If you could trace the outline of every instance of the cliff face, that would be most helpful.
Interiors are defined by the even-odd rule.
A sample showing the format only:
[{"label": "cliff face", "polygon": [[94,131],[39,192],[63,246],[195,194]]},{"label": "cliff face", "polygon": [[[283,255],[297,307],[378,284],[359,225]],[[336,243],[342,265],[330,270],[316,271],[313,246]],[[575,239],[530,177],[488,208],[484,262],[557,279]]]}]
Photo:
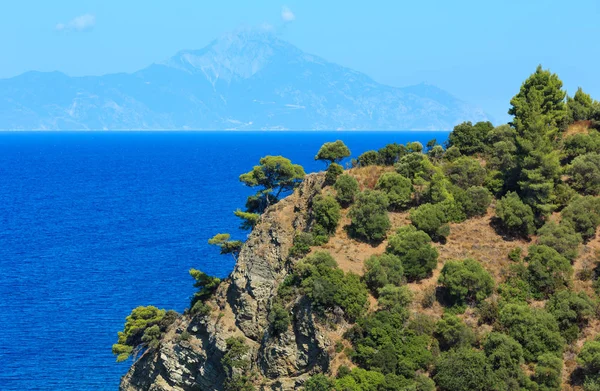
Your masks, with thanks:
[{"label": "cliff face", "polygon": [[147,352],[137,361],[123,378],[120,387],[121,391],[164,390],[221,390],[226,374],[220,362],[226,348],[226,339],[233,336],[244,336],[250,349],[249,358],[252,365],[252,372],[258,374],[267,389],[282,390],[293,389],[304,381],[314,371],[322,372],[328,369],[330,358],[328,351],[332,344],[325,332],[315,321],[310,302],[305,299],[299,299],[291,310],[292,321],[288,331],[274,336],[267,320],[270,306],[279,285],[289,272],[288,256],[295,234],[306,228],[309,207],[313,197],[320,191],[323,183],[323,175],[309,175],[294,193],[266,211],[241,251],[233,272],[227,280],[223,281],[209,303],[213,310],[209,316],[195,316],[185,315],[170,327],[157,350]]}]

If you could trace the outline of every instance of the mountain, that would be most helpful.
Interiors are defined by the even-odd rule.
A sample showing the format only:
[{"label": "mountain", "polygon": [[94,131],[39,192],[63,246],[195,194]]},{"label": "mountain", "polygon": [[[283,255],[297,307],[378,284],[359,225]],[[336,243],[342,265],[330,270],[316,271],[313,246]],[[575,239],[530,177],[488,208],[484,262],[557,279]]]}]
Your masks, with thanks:
[{"label": "mountain", "polygon": [[166,61],[130,74],[123,73],[100,76],[73,77],[57,72],[29,72],[12,78],[0,80],[0,130],[153,129],[173,130],[198,129],[263,129],[320,130],[324,129],[435,130],[451,129],[458,122],[488,120],[484,112],[431,85],[422,84],[404,88],[389,87],[376,82],[364,74],[326,61],[316,56],[307,54],[269,32],[261,30],[246,30],[222,36],[201,50],[182,51]]}]

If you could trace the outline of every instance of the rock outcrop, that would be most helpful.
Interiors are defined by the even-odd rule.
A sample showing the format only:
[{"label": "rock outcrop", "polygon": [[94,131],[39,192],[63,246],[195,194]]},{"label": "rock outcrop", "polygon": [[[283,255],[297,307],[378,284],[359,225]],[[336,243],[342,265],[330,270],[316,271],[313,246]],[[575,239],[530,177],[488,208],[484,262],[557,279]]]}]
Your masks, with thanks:
[{"label": "rock outcrop", "polygon": [[276,335],[271,330],[267,319],[270,306],[279,286],[290,270],[288,254],[296,234],[306,228],[312,199],[320,190],[323,184],[323,175],[313,174],[308,176],[293,194],[267,209],[242,249],[234,269],[229,278],[223,281],[208,304],[213,310],[208,316],[183,315],[165,334],[158,349],[146,352],[136,361],[121,381],[121,391],[220,390],[226,377],[221,361],[226,349],[226,340],[233,336],[243,336],[250,348],[249,356],[253,373],[257,374],[266,389],[291,390],[302,384],[311,373],[327,371],[332,343],[327,337],[326,332],[316,323],[310,302],[302,297],[293,306],[291,315],[293,320],[287,332]]}]

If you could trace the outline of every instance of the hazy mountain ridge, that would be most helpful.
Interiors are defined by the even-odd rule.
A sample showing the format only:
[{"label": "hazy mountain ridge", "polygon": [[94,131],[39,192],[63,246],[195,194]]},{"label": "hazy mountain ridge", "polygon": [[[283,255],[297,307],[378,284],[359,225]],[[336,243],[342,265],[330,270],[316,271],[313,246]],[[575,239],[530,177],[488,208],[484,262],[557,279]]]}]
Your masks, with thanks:
[{"label": "hazy mountain ridge", "polygon": [[377,83],[366,75],[307,54],[290,44],[265,31],[247,30],[219,38],[203,49],[181,51],[163,63],[155,64],[131,74],[120,73],[102,76],[70,77],[59,72],[29,72],[13,78],[0,80],[0,129],[11,130],[39,129],[43,130],[80,129],[290,129],[295,130],[316,129],[379,129],[383,130],[406,129],[450,129],[457,123],[467,120],[476,121],[488,119],[484,112],[433,86],[424,84],[402,88],[391,87]]}]

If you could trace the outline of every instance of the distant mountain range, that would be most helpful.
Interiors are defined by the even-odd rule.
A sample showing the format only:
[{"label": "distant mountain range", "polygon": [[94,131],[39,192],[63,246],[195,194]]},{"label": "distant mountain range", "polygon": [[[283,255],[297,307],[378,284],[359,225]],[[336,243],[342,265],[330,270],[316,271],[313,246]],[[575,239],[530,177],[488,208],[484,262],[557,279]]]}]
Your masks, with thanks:
[{"label": "distant mountain range", "polygon": [[122,73],[101,76],[71,77],[59,72],[29,72],[12,78],[0,80],[0,130],[111,130],[134,129],[184,130],[190,129],[239,130],[263,129],[274,130],[446,130],[463,121],[488,120],[487,116],[481,109],[466,103],[439,88],[425,84],[399,88],[379,84],[364,74],[326,61],[316,56],[307,54],[273,34],[262,30],[246,30],[224,36],[200,50],[182,51],[166,61],[130,74]]}]

